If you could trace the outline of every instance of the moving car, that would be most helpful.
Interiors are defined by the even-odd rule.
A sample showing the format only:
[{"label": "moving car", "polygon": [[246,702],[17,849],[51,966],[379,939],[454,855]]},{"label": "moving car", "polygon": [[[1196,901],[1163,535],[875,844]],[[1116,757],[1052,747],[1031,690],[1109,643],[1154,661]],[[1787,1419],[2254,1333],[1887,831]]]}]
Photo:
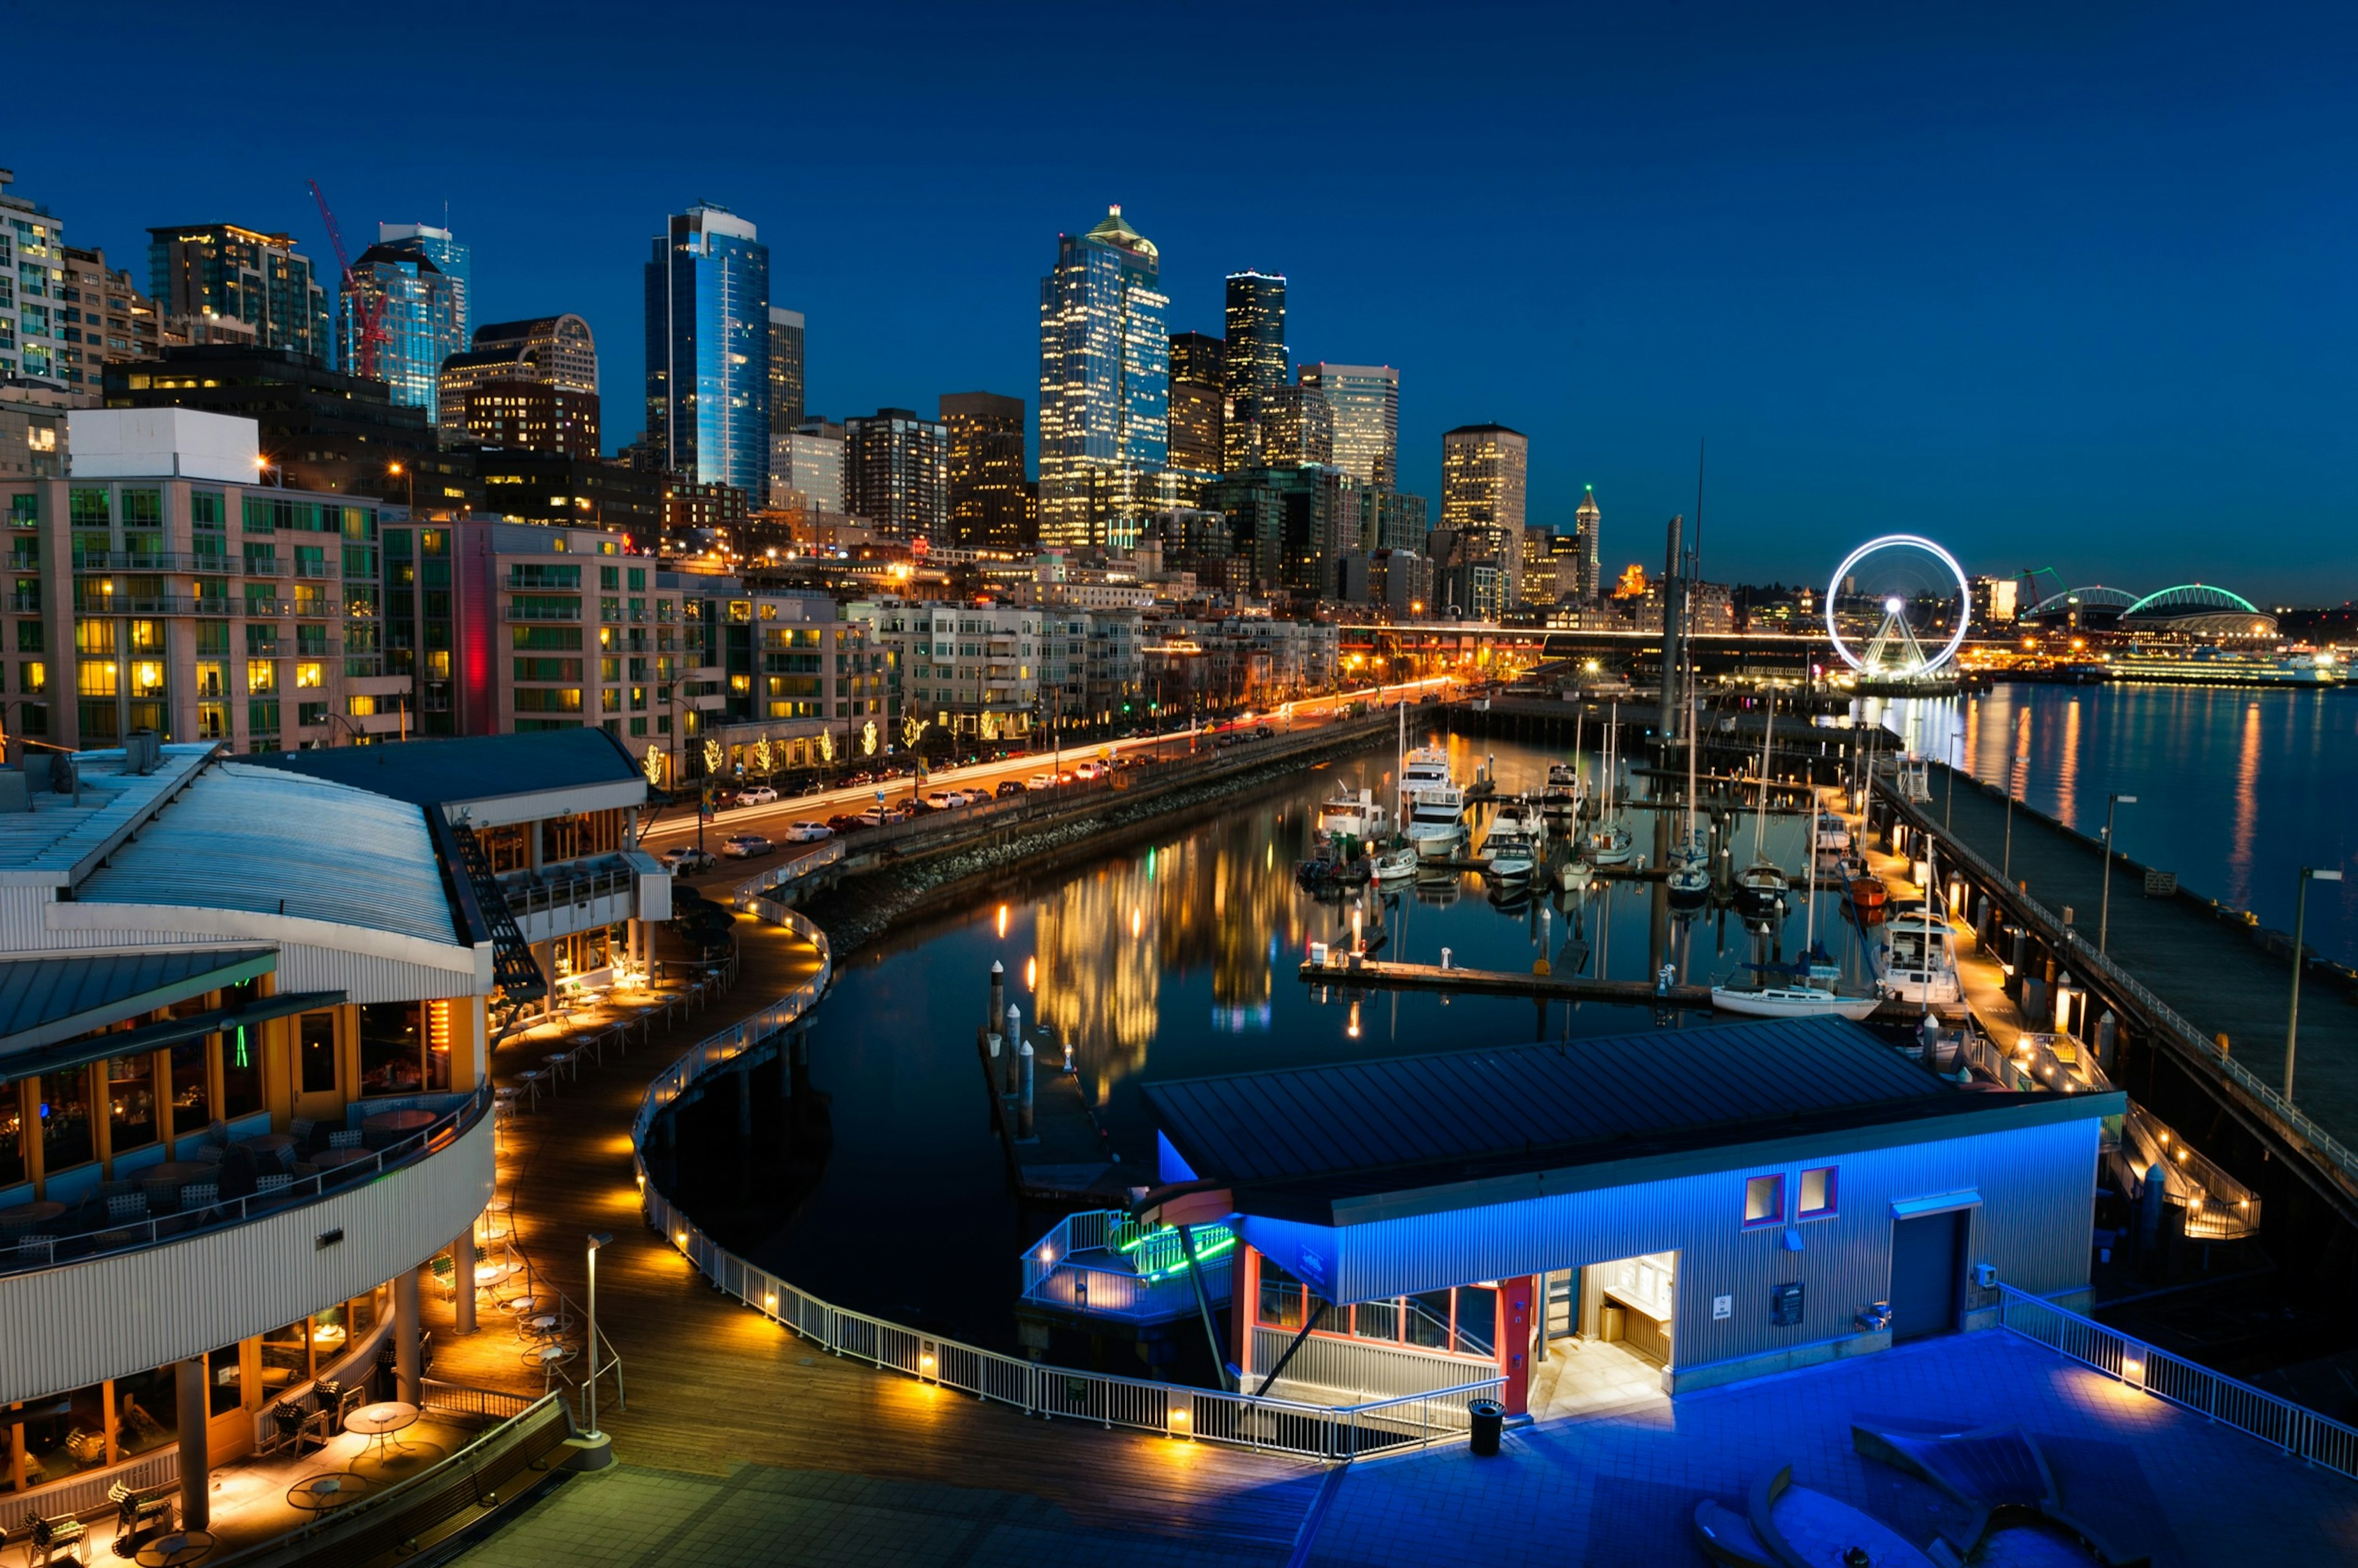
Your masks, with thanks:
[{"label": "moving car", "polygon": [[1047,790],[1053,788],[1056,781],[1051,773],[1044,772],[1031,775],[1024,783],[1023,788],[1032,791]]},{"label": "moving car", "polygon": [[1023,783],[1011,779],[1001,782],[996,788],[996,795],[1000,799],[1024,794],[1029,786]]},{"label": "moving car", "polygon": [[787,825],[782,836],[789,843],[821,841],[833,836],[833,829],[825,823],[815,821],[798,821]]},{"label": "moving car", "polygon": [[748,859],[767,854],[773,851],[774,845],[764,836],[755,833],[741,833],[730,836],[722,844],[720,854],[732,858]]},{"label": "moving car", "polygon": [[717,862],[709,852],[692,845],[682,845],[665,851],[660,858],[669,870],[676,874],[694,874],[710,870]]},{"label": "moving car", "polygon": [[777,791],[773,787],[766,785],[754,785],[739,791],[736,803],[741,806],[749,806],[773,804],[780,798]]},{"label": "moving car", "polygon": [[1266,739],[1272,738],[1276,732],[1271,727],[1266,724],[1262,724],[1256,727],[1254,733],[1256,739]]}]

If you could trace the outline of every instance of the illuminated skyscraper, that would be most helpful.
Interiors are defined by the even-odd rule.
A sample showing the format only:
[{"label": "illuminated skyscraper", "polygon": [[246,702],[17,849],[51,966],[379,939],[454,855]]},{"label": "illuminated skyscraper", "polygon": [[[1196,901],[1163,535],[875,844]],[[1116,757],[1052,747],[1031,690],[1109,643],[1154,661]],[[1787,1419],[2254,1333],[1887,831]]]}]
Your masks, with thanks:
[{"label": "illuminated skyscraper", "polygon": [[770,310],[770,348],[771,428],[773,433],[790,431],[803,421],[805,411],[805,318],[802,312],[773,307]]},{"label": "illuminated skyscraper", "polygon": [[1336,423],[1334,408],[1319,386],[1305,384],[1279,384],[1261,396],[1260,407],[1262,467],[1336,464]]},{"label": "illuminated skyscraper", "polygon": [[378,330],[373,354],[373,378],[386,384],[394,405],[424,408],[430,422],[438,419],[439,371],[445,360],[466,349],[459,286],[421,251],[395,244],[374,243],[352,262],[351,279],[341,287],[341,365],[355,374],[367,361],[361,340],[362,315],[374,312]]},{"label": "illuminated skyscraper", "polygon": [[909,409],[884,408],[871,416],[845,419],[844,474],[847,511],[875,524],[887,536],[925,542],[936,547],[949,543],[948,434],[941,421],[925,420]]},{"label": "illuminated skyscraper", "polygon": [[1285,278],[1249,271],[1228,276],[1226,282],[1224,387],[1228,401],[1228,417],[1224,438],[1224,470],[1231,473],[1260,465],[1261,400],[1287,382],[1289,364],[1285,344]]},{"label": "illuminated skyscraper", "polygon": [[247,230],[227,222],[150,228],[150,293],[165,319],[165,334],[188,342],[241,342],[265,348],[291,349],[321,368],[329,364],[332,352],[330,318],[326,291],[315,278],[309,260],[295,250],[291,235]]},{"label": "illuminated skyscraper", "polygon": [[1602,589],[1599,568],[1600,552],[1601,512],[1594,498],[1593,486],[1587,486],[1576,513],[1574,553],[1575,557],[1575,596],[1585,606],[1596,604]]},{"label": "illuminated skyscraper", "polygon": [[668,470],[694,482],[724,482],[756,499],[765,494],[770,458],[770,358],[769,253],[754,224],[713,204],[699,204],[669,218],[665,233],[655,238],[645,271],[646,372],[646,440]]},{"label": "illuminated skyscraper", "polygon": [[1504,587],[1503,601],[1510,606],[1520,579],[1527,503],[1528,439],[1524,435],[1497,424],[1461,427],[1444,433],[1441,529],[1457,535],[1460,560],[1495,564]]},{"label": "illuminated skyscraper", "polygon": [[449,230],[419,223],[379,223],[378,245],[425,257],[449,280],[454,298],[454,313],[462,341],[471,328],[471,246],[456,239]]},{"label": "illuminated skyscraper", "polygon": [[1332,411],[1333,437],[1331,461],[1356,480],[1385,489],[1396,488],[1398,481],[1399,372],[1393,367],[1320,363],[1301,366],[1298,377],[1301,385],[1319,389]]},{"label": "illuminated skyscraper", "polygon": [[1172,473],[1184,476],[1192,491],[1222,471],[1226,396],[1223,387],[1224,341],[1198,332],[1172,335],[1170,362],[1171,389],[1168,465]]},{"label": "illuminated skyscraper", "polygon": [[1157,247],[1127,223],[1118,206],[1083,236],[1061,235],[1055,269],[1041,282],[1039,542],[1063,547],[1129,546],[1154,503],[1152,481],[1166,466],[1168,437],[1168,299],[1160,290]]},{"label": "illuminated skyscraper", "polygon": [[964,548],[1019,549],[1030,544],[1034,526],[1026,475],[1024,402],[1019,397],[978,392],[943,395],[938,403],[940,420],[948,436],[948,491],[953,544]]}]

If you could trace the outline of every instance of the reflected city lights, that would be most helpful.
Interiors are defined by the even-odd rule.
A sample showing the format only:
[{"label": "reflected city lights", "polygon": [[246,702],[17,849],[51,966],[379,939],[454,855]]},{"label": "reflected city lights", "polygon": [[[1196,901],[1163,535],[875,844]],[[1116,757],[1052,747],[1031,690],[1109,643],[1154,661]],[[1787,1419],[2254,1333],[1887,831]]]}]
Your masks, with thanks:
[{"label": "reflected city lights", "polygon": [[1009,920],[1009,906],[1003,903],[998,907],[996,924],[996,935],[1003,940],[1007,934]]}]

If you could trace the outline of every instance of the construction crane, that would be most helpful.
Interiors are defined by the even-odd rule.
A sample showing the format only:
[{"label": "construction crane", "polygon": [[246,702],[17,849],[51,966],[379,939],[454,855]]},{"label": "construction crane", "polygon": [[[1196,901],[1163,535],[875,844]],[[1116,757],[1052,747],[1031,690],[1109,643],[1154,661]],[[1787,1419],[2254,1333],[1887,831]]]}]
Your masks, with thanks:
[{"label": "construction crane", "polygon": [[389,340],[383,320],[384,300],[381,291],[365,291],[360,287],[335,218],[316,178],[308,182],[325,224],[341,272],[346,311],[355,314],[355,372],[362,379],[378,380],[376,365],[378,345]]}]

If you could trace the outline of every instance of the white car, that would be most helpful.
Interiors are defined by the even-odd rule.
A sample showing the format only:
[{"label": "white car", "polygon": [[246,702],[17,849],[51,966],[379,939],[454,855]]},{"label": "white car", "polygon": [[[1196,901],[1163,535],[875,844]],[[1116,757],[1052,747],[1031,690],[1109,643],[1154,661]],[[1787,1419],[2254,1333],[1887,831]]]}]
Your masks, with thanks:
[{"label": "white car", "polygon": [[936,790],[925,795],[925,804],[930,808],[936,810],[948,810],[964,804],[963,795],[958,792]]},{"label": "white car", "polygon": [[1032,774],[1025,782],[1025,789],[1036,791],[1046,790],[1054,787],[1055,781],[1052,774],[1044,772]]},{"label": "white car", "polygon": [[710,870],[716,863],[714,857],[708,852],[693,845],[682,845],[665,851],[661,857],[664,863],[676,874],[694,874]]},{"label": "white car", "polygon": [[778,792],[773,787],[766,785],[756,785],[741,790],[737,802],[741,806],[750,806],[773,804],[780,799]]},{"label": "white car", "polygon": [[748,859],[770,853],[774,847],[769,839],[760,834],[741,833],[731,836],[723,842],[721,853],[730,858]]},{"label": "white car", "polygon": [[824,823],[812,821],[798,821],[788,825],[782,835],[787,842],[816,842],[833,837],[833,830]]}]

